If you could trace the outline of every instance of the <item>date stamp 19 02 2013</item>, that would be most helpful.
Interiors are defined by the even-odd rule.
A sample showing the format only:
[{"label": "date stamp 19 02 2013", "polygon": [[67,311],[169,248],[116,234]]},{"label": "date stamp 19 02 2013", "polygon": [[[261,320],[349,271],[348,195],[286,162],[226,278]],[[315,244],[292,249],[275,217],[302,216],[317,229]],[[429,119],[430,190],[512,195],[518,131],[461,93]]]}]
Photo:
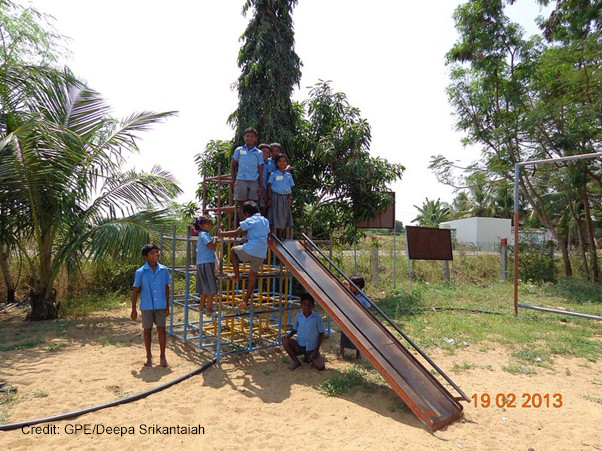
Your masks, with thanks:
[{"label": "date stamp 19 02 2013", "polygon": [[476,408],[553,408],[561,408],[563,405],[563,399],[562,394],[558,393],[551,394],[529,393],[524,393],[520,395],[512,393],[505,393],[493,394],[483,393],[481,394],[473,394],[471,397]]}]

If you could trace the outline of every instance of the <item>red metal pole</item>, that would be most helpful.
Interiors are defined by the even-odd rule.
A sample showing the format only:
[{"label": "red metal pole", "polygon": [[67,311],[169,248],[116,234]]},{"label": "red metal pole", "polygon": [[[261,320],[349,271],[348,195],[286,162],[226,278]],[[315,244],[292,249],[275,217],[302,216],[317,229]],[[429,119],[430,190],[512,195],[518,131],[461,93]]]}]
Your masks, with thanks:
[{"label": "red metal pole", "polygon": [[514,278],[514,302],[515,316],[518,316],[518,281],[519,273],[518,269],[519,255],[519,212],[515,210],[514,217],[514,273],[513,271]]}]

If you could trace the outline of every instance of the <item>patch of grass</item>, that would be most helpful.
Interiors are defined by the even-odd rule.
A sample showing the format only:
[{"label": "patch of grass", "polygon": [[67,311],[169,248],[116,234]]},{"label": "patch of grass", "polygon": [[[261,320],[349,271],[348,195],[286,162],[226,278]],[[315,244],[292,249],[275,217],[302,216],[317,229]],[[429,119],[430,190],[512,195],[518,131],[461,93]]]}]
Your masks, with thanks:
[{"label": "patch of grass", "polygon": [[472,365],[465,362],[461,365],[454,363],[453,367],[452,367],[451,371],[457,374],[459,374],[467,372],[471,369],[475,367],[475,365]]},{"label": "patch of grass", "polygon": [[537,374],[537,371],[529,366],[513,362],[507,366],[502,366],[503,370],[511,374],[518,375],[532,375]]},{"label": "patch of grass", "polygon": [[495,371],[495,370],[492,365],[488,365],[490,364],[486,365],[481,365],[480,368],[485,369],[491,371]]},{"label": "patch of grass", "polygon": [[581,397],[586,400],[594,402],[600,404],[602,404],[602,398],[588,395],[582,395]]},{"label": "patch of grass", "polygon": [[45,398],[49,396],[49,393],[45,391],[41,390],[38,390],[34,392],[33,391],[32,396],[35,398]]},{"label": "patch of grass", "polygon": [[129,391],[120,391],[118,392],[114,392],[114,395],[120,399],[122,399],[131,396],[132,393]]},{"label": "patch of grass", "polygon": [[0,352],[6,352],[16,350],[24,350],[33,348],[46,341],[42,338],[34,338],[29,340],[22,342],[9,345],[0,346]]},{"label": "patch of grass", "polygon": [[538,348],[536,349],[528,348],[511,353],[512,357],[516,359],[529,365],[533,365],[537,366],[551,369],[552,368],[551,364],[553,361],[548,350]]},{"label": "patch of grass", "polygon": [[409,408],[407,407],[405,403],[398,399],[394,399],[388,406],[388,410],[393,413],[396,412],[400,412],[407,413],[411,412]]},{"label": "patch of grass", "polygon": [[0,394],[0,424],[6,424],[10,422],[10,411],[13,406],[18,403],[23,401],[22,397],[14,393],[6,393],[4,394]]},{"label": "patch of grass", "polygon": [[268,376],[276,372],[276,370],[271,368],[266,368],[262,370],[262,371],[264,375]]},{"label": "patch of grass", "polygon": [[121,308],[123,303],[127,300],[127,295],[116,293],[111,293],[102,295],[96,294],[83,294],[64,300],[61,304],[61,314],[65,316],[84,316],[99,311]]},{"label": "patch of grass", "polygon": [[329,377],[320,385],[320,391],[328,396],[338,396],[359,388],[367,388],[368,382],[362,373],[357,368],[351,368]]},{"label": "patch of grass", "polygon": [[50,343],[48,346],[47,350],[50,352],[55,352],[67,346],[67,344],[63,343]]}]

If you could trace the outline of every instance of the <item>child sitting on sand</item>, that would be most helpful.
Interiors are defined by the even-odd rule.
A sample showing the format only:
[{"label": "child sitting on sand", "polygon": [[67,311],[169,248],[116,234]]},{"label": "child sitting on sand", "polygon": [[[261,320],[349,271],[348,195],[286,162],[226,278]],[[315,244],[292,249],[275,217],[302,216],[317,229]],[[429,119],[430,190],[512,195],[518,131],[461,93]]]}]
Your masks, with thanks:
[{"label": "child sitting on sand", "polygon": [[[350,289],[363,306],[368,309],[371,305],[364,295],[359,292],[357,288],[363,290],[365,286],[365,282],[364,278],[356,275],[349,277],[355,286],[351,285],[345,280],[342,281],[343,285]],[[340,352],[339,359],[343,360],[345,355],[344,352],[345,349],[356,349],[356,359],[360,359],[360,353],[357,348],[345,334],[342,330],[341,332],[340,343]]]},{"label": "child sitting on sand", "polygon": [[140,309],[142,313],[142,320],[144,332],[144,340],[147,359],[145,366],[152,367],[151,336],[153,323],[156,325],[160,348],[160,362],[163,367],[168,366],[165,354],[166,342],[166,317],[169,313],[169,306],[168,301],[169,297],[170,279],[168,268],[158,262],[160,254],[159,248],[153,244],[147,244],[142,249],[142,255],[147,262],[136,271],[133,285],[131,319],[135,321],[138,315],[136,306],[138,294],[141,294]]},{"label": "child sitting on sand", "polygon": [[[295,322],[292,330],[283,339],[283,347],[294,362],[289,368],[292,371],[302,365],[297,356],[304,355],[304,362],[311,362],[316,369],[320,371],[325,370],[325,363],[319,352],[320,347],[323,341],[325,329],[322,318],[315,312],[313,312],[314,302],[313,297],[308,293],[301,295],[301,305],[302,311],[296,315]],[[291,337],[297,333],[297,341]]]},{"label": "child sitting on sand", "polygon": [[[194,226],[199,233],[196,250],[196,262],[197,290],[200,300],[200,310],[207,308],[206,313],[210,316],[213,312],[213,296],[217,293],[217,289],[215,277],[215,264],[216,260],[215,253],[215,247],[217,238],[213,238],[209,233],[212,227],[212,221],[210,217],[206,216],[202,216],[196,219]],[[206,308],[206,302],[208,303]]]},{"label": "child sitting on sand", "polygon": [[275,157],[276,170],[271,173],[268,182],[268,218],[271,225],[276,228],[277,234],[284,238],[284,229],[293,227],[293,220],[291,211],[292,195],[292,189],[295,185],[292,175],[286,171],[288,164],[287,156],[282,153]]},{"label": "child sitting on sand", "polygon": [[268,220],[260,214],[256,203],[252,201],[248,201],[243,204],[243,220],[237,229],[229,231],[223,231],[219,233],[219,237],[233,237],[246,233],[248,240],[245,244],[233,247],[230,255],[234,271],[234,273],[231,277],[235,284],[240,280],[239,267],[239,260],[248,261],[250,265],[249,279],[246,292],[243,300],[238,306],[239,310],[248,307],[249,302],[251,295],[254,290],[258,272],[264,260],[267,256],[267,240],[270,230]]}]

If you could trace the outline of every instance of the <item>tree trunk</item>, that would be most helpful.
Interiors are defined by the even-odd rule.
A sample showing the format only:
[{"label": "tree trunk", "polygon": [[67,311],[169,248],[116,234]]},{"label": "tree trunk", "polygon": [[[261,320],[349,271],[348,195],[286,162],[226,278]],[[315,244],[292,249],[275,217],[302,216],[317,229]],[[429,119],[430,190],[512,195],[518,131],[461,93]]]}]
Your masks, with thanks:
[{"label": "tree trunk", "polygon": [[575,210],[572,202],[569,202],[570,211],[576,225],[579,242],[580,250],[585,272],[589,275],[589,267],[585,250],[585,241],[582,228],[581,220],[577,214]]},{"label": "tree trunk", "polygon": [[3,275],[7,289],[7,293],[6,304],[15,303],[15,289],[13,280],[9,270],[9,262],[8,255],[3,248],[0,252],[0,269]]},{"label": "tree trunk", "polygon": [[58,314],[60,307],[60,303],[56,303],[56,293],[54,289],[43,286],[39,283],[34,283],[30,290],[29,295],[32,308],[31,312],[28,314],[27,319],[34,321],[56,319],[58,318]]},{"label": "tree trunk", "polygon": [[594,233],[593,224],[591,217],[591,213],[589,204],[589,200],[586,189],[584,188],[581,195],[584,208],[585,217],[588,235],[589,247],[590,258],[591,262],[590,269],[591,267],[591,281],[596,283],[599,279],[599,271],[597,257],[597,250]]}]

